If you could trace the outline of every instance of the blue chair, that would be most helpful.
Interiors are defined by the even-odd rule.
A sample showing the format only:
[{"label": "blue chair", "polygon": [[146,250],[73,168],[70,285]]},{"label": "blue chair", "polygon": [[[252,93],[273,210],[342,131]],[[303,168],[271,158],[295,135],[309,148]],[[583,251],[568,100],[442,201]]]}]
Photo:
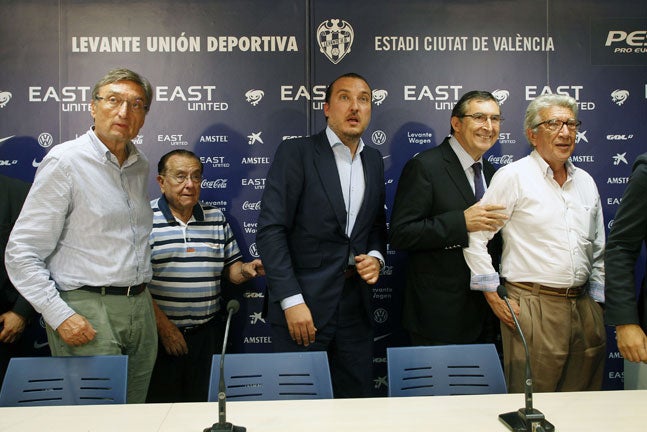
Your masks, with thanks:
[{"label": "blue chair", "polygon": [[507,390],[500,360],[494,345],[490,344],[476,344],[470,345],[422,346],[387,348],[388,390],[389,396],[462,395],[470,394],[507,393]]},{"label": "blue chair", "polygon": [[[331,379],[326,352],[287,352],[283,353],[260,353],[226,354],[224,364],[226,395],[228,401],[260,400],[323,399],[333,398]],[[220,354],[213,355],[208,400],[218,401]]]},{"label": "blue chair", "polygon": [[11,358],[0,393],[0,406],[10,407],[31,406],[109,404],[121,404],[126,403],[128,357],[120,355],[112,356],[47,357]]}]

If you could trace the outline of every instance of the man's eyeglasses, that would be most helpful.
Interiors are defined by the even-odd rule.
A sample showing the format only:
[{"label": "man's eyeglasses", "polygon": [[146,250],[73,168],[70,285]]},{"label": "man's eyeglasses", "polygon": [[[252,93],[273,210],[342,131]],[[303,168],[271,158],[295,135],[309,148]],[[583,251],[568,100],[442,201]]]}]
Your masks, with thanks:
[{"label": "man's eyeglasses", "polygon": [[110,109],[117,109],[121,107],[125,101],[128,107],[134,112],[144,112],[148,110],[148,106],[144,102],[142,99],[127,100],[127,99],[114,95],[106,97],[96,96],[95,99],[101,101]]},{"label": "man's eyeglasses", "polygon": [[499,124],[505,120],[500,115],[489,115],[482,113],[475,113],[473,114],[466,114],[459,116],[461,118],[470,117],[476,124],[481,125],[485,124],[489,119],[492,124]]},{"label": "man's eyeglasses", "polygon": [[582,123],[581,121],[573,119],[569,119],[565,121],[557,119],[550,119],[539,123],[533,126],[531,129],[534,129],[543,124],[549,131],[554,132],[558,131],[562,129],[565,124],[569,131],[576,131]]},{"label": "man's eyeglasses", "polygon": [[172,179],[179,185],[181,184],[185,184],[189,178],[193,183],[200,183],[202,180],[202,175],[198,173],[199,174],[193,174],[189,175],[183,174],[165,174],[163,175],[169,177]]}]

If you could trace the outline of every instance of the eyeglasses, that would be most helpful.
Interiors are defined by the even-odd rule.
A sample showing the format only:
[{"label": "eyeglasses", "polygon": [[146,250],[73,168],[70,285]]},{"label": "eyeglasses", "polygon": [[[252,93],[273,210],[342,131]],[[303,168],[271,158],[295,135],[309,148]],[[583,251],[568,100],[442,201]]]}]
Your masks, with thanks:
[{"label": "eyeglasses", "polygon": [[193,174],[189,175],[183,174],[164,174],[164,176],[167,176],[174,180],[178,185],[185,184],[189,178],[193,183],[199,183],[203,180],[201,179],[203,178],[201,174]]},{"label": "eyeglasses", "polygon": [[573,119],[569,119],[565,121],[557,119],[550,119],[539,123],[533,126],[531,129],[534,129],[541,125],[545,125],[548,130],[554,132],[558,131],[562,129],[565,124],[569,131],[576,131],[582,123],[581,121]]},{"label": "eyeglasses", "polygon": [[127,105],[132,111],[137,113],[148,110],[149,106],[144,104],[146,103],[141,99],[128,100],[119,96],[114,95],[106,97],[96,96],[95,99],[104,102],[106,106],[110,109],[117,109],[121,107],[125,101]]},{"label": "eyeglasses", "polygon": [[481,125],[486,124],[489,118],[492,124],[499,124],[505,120],[500,115],[489,115],[482,113],[475,113],[473,114],[465,114],[458,117],[461,118],[470,117],[476,124]]}]

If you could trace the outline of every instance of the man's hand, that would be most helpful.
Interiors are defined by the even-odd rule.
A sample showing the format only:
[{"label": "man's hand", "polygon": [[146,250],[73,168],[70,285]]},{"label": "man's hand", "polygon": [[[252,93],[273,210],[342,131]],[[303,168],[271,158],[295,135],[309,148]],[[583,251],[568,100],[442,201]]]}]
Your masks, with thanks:
[{"label": "man's hand", "polygon": [[380,265],[379,260],[375,257],[364,254],[355,256],[356,269],[361,278],[369,284],[375,284],[378,280],[380,269]]},{"label": "man's hand", "polygon": [[8,311],[3,314],[0,314],[0,342],[5,343],[12,343],[19,339],[26,326],[26,320],[21,315],[12,311]]},{"label": "man's hand", "polygon": [[634,362],[642,362],[647,363],[647,337],[641,327],[636,324],[629,324],[625,325],[616,325],[616,331],[617,345],[620,352],[625,359]]},{"label": "man's hand", "polygon": [[259,276],[264,276],[265,272],[264,267],[260,259],[254,259],[253,261],[246,263],[241,264],[241,275],[245,281]]},{"label": "man's hand", "polygon": [[188,348],[184,336],[178,328],[159,307],[156,301],[153,299],[153,306],[155,315],[158,334],[160,340],[167,354],[174,356],[186,355],[188,352]]},{"label": "man's hand", "polygon": [[185,339],[182,333],[174,323],[167,319],[166,324],[161,326],[159,322],[157,326],[158,330],[158,334],[166,353],[172,356],[179,356],[188,354],[188,347]]},{"label": "man's hand", "polygon": [[[516,328],[510,311],[505,301],[500,298],[496,292],[484,292],[483,294],[494,313],[502,322],[513,330]],[[520,310],[518,303],[515,300],[508,298],[511,306],[517,317],[519,316]]]},{"label": "man's hand", "polygon": [[299,345],[307,346],[315,341],[315,334],[317,330],[314,325],[311,313],[308,307],[303,303],[296,305],[288,308],[284,310],[289,332],[293,340]]},{"label": "man's hand", "polygon": [[94,339],[96,331],[85,317],[77,313],[66,319],[56,330],[64,342],[72,346],[78,346],[86,344]]},{"label": "man's hand", "polygon": [[481,205],[479,201],[477,203],[466,209],[464,213],[467,230],[468,232],[483,231],[496,231],[501,227],[508,218],[505,214],[501,213],[500,210],[504,210],[506,206],[498,205]]}]

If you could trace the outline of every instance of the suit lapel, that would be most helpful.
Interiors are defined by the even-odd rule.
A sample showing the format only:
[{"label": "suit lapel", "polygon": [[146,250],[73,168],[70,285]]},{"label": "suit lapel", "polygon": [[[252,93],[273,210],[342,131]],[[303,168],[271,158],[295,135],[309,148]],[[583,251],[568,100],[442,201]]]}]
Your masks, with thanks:
[{"label": "suit lapel", "polygon": [[441,143],[444,159],[446,162],[446,169],[449,177],[456,187],[467,204],[472,206],[476,201],[475,196],[460,162],[450,145],[448,139],[446,139]]},{"label": "suit lapel", "polygon": [[368,210],[365,204],[373,202],[376,191],[376,186],[375,182],[370,180],[377,177],[375,171],[377,167],[369,155],[365,148],[360,154],[362,165],[365,184],[365,188],[363,200],[354,225],[352,234],[358,230],[363,221],[367,219],[365,215]]},{"label": "suit lapel", "polygon": [[347,213],[340,184],[339,175],[333,152],[324,130],[315,137],[314,164],[318,174],[324,191],[334,211],[342,231],[345,232],[346,219]]}]

